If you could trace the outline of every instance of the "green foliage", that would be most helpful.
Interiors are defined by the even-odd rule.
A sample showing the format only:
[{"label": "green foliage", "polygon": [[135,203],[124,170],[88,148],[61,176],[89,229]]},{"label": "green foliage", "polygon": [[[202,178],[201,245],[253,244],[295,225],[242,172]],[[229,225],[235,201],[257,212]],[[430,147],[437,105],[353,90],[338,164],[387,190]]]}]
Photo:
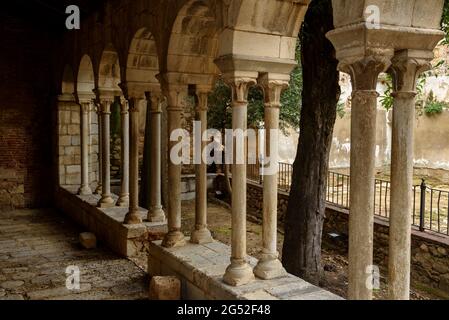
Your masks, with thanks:
[{"label": "green foliage", "polygon": [[444,102],[440,101],[437,100],[434,96],[433,91],[431,91],[427,99],[424,109],[425,114],[429,115],[433,115],[437,114],[442,113],[444,109],[448,108],[448,104]]},{"label": "green foliage", "polygon": [[[287,128],[298,129],[300,116],[302,84],[302,72],[299,64],[291,73],[290,87],[283,92],[281,98],[280,121],[280,127],[285,134]],[[222,80],[218,80],[214,90],[209,96],[209,101],[208,124],[209,128],[213,128],[219,130],[232,127],[231,90],[226,86]],[[248,96],[248,127],[257,129],[263,127],[264,119],[264,98],[263,91],[258,87],[254,87],[250,89]],[[298,45],[296,52],[296,58],[298,62],[300,58],[300,46]]]},{"label": "green foliage", "polygon": [[343,118],[345,115],[346,114],[345,109],[345,104],[341,102],[338,102],[337,107],[337,115],[341,118]]},{"label": "green foliage", "polygon": [[111,130],[111,134],[112,136],[121,134],[120,133],[121,127],[121,117],[120,104],[117,100],[112,103],[111,108],[110,124]]},{"label": "green foliage", "polygon": [[392,80],[392,76],[389,74],[387,74],[386,81],[385,80],[386,89],[380,100],[381,104],[385,110],[389,111],[393,106],[393,102],[394,100],[392,96],[393,88]]},{"label": "green foliage", "polygon": [[[384,94],[381,96],[380,101],[383,108],[388,111],[393,107],[394,99],[392,95],[393,91],[394,91],[393,86],[393,80],[391,75],[387,73],[385,84],[386,88]],[[416,88],[417,96],[418,98],[422,97],[423,94],[426,81],[426,74],[423,74],[419,77]]]}]

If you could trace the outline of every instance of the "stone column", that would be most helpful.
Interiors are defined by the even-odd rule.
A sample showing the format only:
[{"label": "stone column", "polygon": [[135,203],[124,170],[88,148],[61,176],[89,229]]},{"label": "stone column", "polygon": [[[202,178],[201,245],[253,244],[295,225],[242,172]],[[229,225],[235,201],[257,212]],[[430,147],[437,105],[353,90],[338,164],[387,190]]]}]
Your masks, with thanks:
[{"label": "stone column", "polygon": [[139,136],[139,105],[143,100],[133,98],[129,100],[130,126],[130,147],[129,178],[130,182],[129,207],[129,211],[126,216],[124,222],[126,224],[138,224],[143,223],[139,209],[139,152],[138,148]]},{"label": "stone column", "polygon": [[117,206],[124,207],[129,207],[129,159],[130,155],[129,146],[129,110],[128,101],[123,99],[121,102],[121,192],[119,198],[117,202]]},{"label": "stone column", "polygon": [[433,52],[424,52],[417,56],[411,56],[409,52],[406,50],[399,53],[393,58],[391,71],[394,81],[394,98],[393,115],[392,138],[391,173],[390,225],[389,234],[389,298],[393,300],[409,300],[410,287],[411,241],[411,221],[413,206],[412,194],[413,182],[413,162],[414,154],[413,145],[415,109],[416,86],[418,75],[430,67],[430,61],[433,57]]},{"label": "stone column", "polygon": [[[233,148],[232,181],[232,214],[231,247],[231,263],[226,270],[223,279],[224,282],[233,286],[238,286],[246,284],[254,280],[253,270],[247,261],[246,244],[246,188],[246,165],[247,161],[246,156],[246,143],[242,143],[241,139],[233,138]],[[232,76],[225,80],[232,89],[232,128],[235,132],[240,130],[246,132],[247,128],[247,109],[248,103],[247,99],[249,87],[256,83],[256,78]]]},{"label": "stone column", "polygon": [[151,222],[164,222],[166,219],[162,206],[161,199],[161,130],[161,124],[162,110],[160,102],[160,96],[157,94],[151,94],[146,98],[151,100],[151,107],[149,111],[151,114],[151,155],[150,166],[151,170],[150,193],[150,206],[147,220]]},{"label": "stone column", "polygon": [[265,139],[265,153],[270,163],[264,163],[263,190],[263,249],[257,265],[254,270],[256,276],[263,279],[271,279],[281,277],[287,274],[278,258],[279,256],[277,249],[277,214],[278,192],[278,150],[279,134],[278,136],[281,92],[288,87],[288,81],[276,80],[271,80],[267,74],[259,81],[264,89],[265,99],[265,128],[266,132]]},{"label": "stone column", "polygon": [[185,239],[184,235],[181,231],[181,178],[182,164],[174,164],[170,156],[171,149],[179,142],[177,141],[170,141],[170,136],[173,131],[181,128],[181,114],[183,110],[184,103],[187,93],[187,86],[176,86],[170,85],[168,89],[168,108],[167,106],[168,118],[167,134],[168,140],[168,183],[169,189],[167,215],[168,232],[163,241],[161,246],[168,247],[185,246]]},{"label": "stone column", "polygon": [[340,68],[351,75],[352,87],[353,88],[351,114],[351,162],[350,171],[351,181],[349,227],[349,266],[348,275],[349,281],[348,298],[354,300],[372,300],[372,288],[371,283],[373,268],[373,242],[375,167],[376,133],[377,100],[378,96],[376,88],[379,73],[386,70],[389,65],[389,59],[376,56],[369,56],[347,62],[340,63]]},{"label": "stone column", "polygon": [[96,108],[98,127],[98,180],[97,187],[95,190],[95,194],[100,195],[102,194],[102,157],[103,159],[102,152],[102,126],[101,105],[98,103],[96,103]]},{"label": "stone column", "polygon": [[195,193],[196,197],[195,202],[195,226],[192,232],[190,242],[198,244],[203,244],[213,242],[213,239],[210,231],[207,226],[207,165],[202,156],[208,142],[203,140],[203,136],[207,130],[207,120],[208,98],[208,92],[197,90],[198,101],[196,107],[196,120],[200,121],[201,141],[200,145],[195,147],[195,152],[197,157],[201,158],[201,163],[195,165],[196,179],[196,188]]},{"label": "stone column", "polygon": [[89,185],[89,124],[89,115],[91,108],[91,102],[80,102],[80,113],[81,145],[81,185],[78,191],[78,195],[89,195],[93,193]]},{"label": "stone column", "polygon": [[101,99],[101,113],[102,135],[102,142],[101,140],[102,148],[102,193],[101,198],[97,207],[106,208],[114,206],[114,201],[111,195],[110,182],[110,115],[111,113],[110,108],[113,101],[113,98],[108,99]]}]

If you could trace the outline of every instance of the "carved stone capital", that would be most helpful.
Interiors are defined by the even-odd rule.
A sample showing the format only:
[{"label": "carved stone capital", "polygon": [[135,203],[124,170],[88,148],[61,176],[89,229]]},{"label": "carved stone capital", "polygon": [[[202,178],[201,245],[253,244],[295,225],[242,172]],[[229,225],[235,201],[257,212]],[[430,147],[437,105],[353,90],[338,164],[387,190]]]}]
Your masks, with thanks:
[{"label": "carved stone capital", "polygon": [[204,91],[197,91],[196,96],[197,94],[198,100],[198,101],[195,108],[197,112],[206,111],[208,110],[208,97],[209,93]]},{"label": "carved stone capital", "polygon": [[146,99],[147,101],[151,101],[151,105],[150,112],[154,114],[161,113],[162,113],[161,102],[165,99],[161,92],[155,92],[151,91],[153,92],[147,92],[145,93]]},{"label": "carved stone capital", "polygon": [[139,108],[140,102],[141,104],[144,99],[132,98],[131,97],[128,101],[128,109],[129,113],[135,113],[140,111]]},{"label": "carved stone capital", "polygon": [[353,90],[365,90],[367,91],[376,89],[378,77],[380,73],[386,71],[389,67],[391,63],[391,59],[389,56],[381,55],[373,55],[375,54],[367,56],[347,58],[341,61],[340,62],[338,67],[340,71],[347,73],[351,76]]},{"label": "carved stone capital", "polygon": [[113,100],[105,99],[100,101],[100,109],[102,114],[111,114],[111,105],[113,102]]},{"label": "carved stone capital", "polygon": [[393,78],[393,88],[397,97],[399,92],[405,93],[409,93],[409,95],[416,94],[417,81],[420,74],[430,69],[431,67],[431,61],[433,58],[433,52],[430,51],[426,52],[414,52],[410,50],[405,50],[396,54],[392,60],[392,64],[389,71]]},{"label": "carved stone capital", "polygon": [[254,86],[257,83],[256,78],[244,77],[239,77],[232,76],[224,78],[225,83],[231,88],[232,92],[232,99],[233,103],[247,103],[247,100],[250,87]]},{"label": "carved stone capital", "polygon": [[169,111],[184,111],[187,100],[188,92],[188,88],[186,85],[170,84],[166,87],[165,97],[166,95],[168,104],[167,109]]},{"label": "carved stone capital", "polygon": [[280,108],[281,104],[281,96],[282,92],[288,88],[289,84],[289,76],[282,79],[275,79],[268,76],[264,76],[259,79],[259,83],[264,91],[265,105],[266,108]]},{"label": "carved stone capital", "polygon": [[127,100],[123,98],[121,98],[120,105],[121,113],[122,115],[127,114],[128,114],[129,110],[129,104],[128,100]]},{"label": "carved stone capital", "polygon": [[91,102],[87,102],[85,101],[80,103],[81,108],[81,112],[85,114],[88,114],[92,109],[92,104]]}]

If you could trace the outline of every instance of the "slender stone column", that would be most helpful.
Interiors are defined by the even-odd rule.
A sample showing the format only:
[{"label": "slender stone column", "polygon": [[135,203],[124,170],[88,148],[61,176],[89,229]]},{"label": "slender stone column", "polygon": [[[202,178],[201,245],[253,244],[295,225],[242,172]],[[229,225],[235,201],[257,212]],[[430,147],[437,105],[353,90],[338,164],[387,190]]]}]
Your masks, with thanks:
[{"label": "slender stone column", "polygon": [[[200,121],[201,129],[200,127],[201,135],[201,144],[195,148],[195,152],[201,160],[201,163],[195,165],[196,177],[196,185],[195,220],[195,226],[191,236],[191,243],[202,244],[213,242],[213,239],[210,231],[207,226],[207,165],[202,156],[208,142],[203,140],[203,136],[207,130],[208,91],[197,91],[198,102],[196,106],[196,120]],[[199,147],[200,150],[196,149]]]},{"label": "slender stone column", "polygon": [[411,231],[413,174],[413,139],[415,112],[416,85],[418,75],[430,67],[430,60],[434,57],[432,52],[421,53],[422,58],[410,56],[409,52],[406,50],[399,53],[393,58],[391,71],[394,81],[394,97],[392,139],[391,176],[390,223],[389,238],[389,298],[393,300],[408,300],[410,296]]},{"label": "slender stone column", "polygon": [[102,194],[102,158],[103,158],[102,154],[103,150],[102,145],[102,124],[101,109],[101,105],[98,103],[96,103],[97,122],[98,124],[98,176],[97,187],[95,190],[95,194],[100,195]]},{"label": "slender stone column", "polygon": [[139,109],[138,107],[142,100],[133,98],[129,100],[130,124],[130,157],[129,170],[130,188],[129,211],[126,216],[124,222],[126,224],[138,224],[143,223],[139,209],[139,152],[138,148],[139,134]]},{"label": "slender stone column", "polygon": [[177,141],[170,141],[170,136],[172,132],[182,127],[181,122],[181,113],[183,109],[185,99],[187,92],[187,86],[174,86],[170,85],[168,91],[168,105],[167,109],[168,113],[168,124],[167,128],[168,144],[168,185],[170,189],[168,197],[168,209],[167,216],[168,232],[163,241],[161,246],[168,247],[185,246],[185,237],[181,230],[181,175],[182,165],[173,163],[173,160],[170,156],[171,149],[179,142]]},{"label": "slender stone column", "polygon": [[287,275],[287,273],[278,258],[279,256],[277,249],[277,214],[278,192],[278,152],[279,134],[278,136],[279,124],[280,102],[281,92],[288,87],[288,81],[270,80],[267,74],[260,82],[264,89],[265,99],[265,128],[266,132],[265,145],[265,153],[270,163],[264,163],[263,192],[263,249],[258,263],[254,270],[256,276],[263,279],[271,279]]},{"label": "slender stone column", "polygon": [[81,185],[78,191],[78,195],[89,195],[93,193],[89,185],[89,115],[91,108],[91,102],[80,102],[80,113],[81,117],[80,121],[81,133]]},{"label": "slender stone column", "polygon": [[166,219],[162,206],[161,199],[161,123],[162,111],[160,103],[160,96],[157,94],[150,94],[146,99],[151,99],[151,107],[149,111],[151,114],[151,156],[150,165],[151,171],[150,194],[150,206],[147,220],[151,222],[164,222]]},{"label": "slender stone column", "polygon": [[117,206],[124,207],[129,207],[129,160],[130,156],[129,145],[129,108],[127,100],[123,99],[121,102],[121,191],[120,196],[117,202]]},{"label": "slender stone column", "polygon": [[349,281],[348,298],[354,300],[372,300],[373,254],[374,193],[375,173],[376,127],[377,105],[378,94],[376,90],[377,81],[379,73],[386,70],[389,65],[389,59],[376,56],[361,57],[362,59],[339,64],[341,69],[351,75],[353,91],[351,113],[351,164],[350,171],[351,181],[349,227],[349,271],[348,275]]},{"label": "slender stone column", "polygon": [[106,208],[114,206],[114,201],[111,195],[110,182],[110,115],[111,113],[110,108],[113,101],[113,98],[109,99],[105,99],[101,101],[102,135],[102,142],[101,140],[102,148],[102,196],[98,204],[98,206],[102,208]]},{"label": "slender stone column", "polygon": [[[246,143],[238,138],[233,138],[233,148],[234,152],[233,156],[232,173],[232,195],[231,250],[231,263],[226,270],[223,279],[224,282],[233,286],[238,286],[246,284],[254,280],[253,270],[247,261],[246,242],[246,179],[246,165],[247,161],[246,156]],[[232,89],[232,128],[237,136],[236,130],[246,132],[247,128],[247,109],[248,103],[247,99],[249,87],[256,83],[255,78],[237,77],[233,76],[225,80]]]}]

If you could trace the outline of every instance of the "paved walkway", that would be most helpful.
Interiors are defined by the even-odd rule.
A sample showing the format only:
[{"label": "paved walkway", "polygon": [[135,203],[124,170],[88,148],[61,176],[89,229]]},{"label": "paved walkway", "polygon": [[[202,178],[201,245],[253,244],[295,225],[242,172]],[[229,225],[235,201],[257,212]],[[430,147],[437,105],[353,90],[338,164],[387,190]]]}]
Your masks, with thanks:
[{"label": "paved walkway", "polygon": [[[131,261],[118,257],[102,246],[94,250],[86,250],[81,248],[78,241],[78,234],[85,230],[79,230],[66,218],[52,210],[20,210],[11,212],[0,212],[0,300],[41,300],[45,299],[68,300],[134,300],[147,298],[148,279],[144,271],[139,268]],[[68,290],[66,286],[67,276],[66,271],[69,266],[77,266],[80,271],[80,290],[76,291]]]}]

